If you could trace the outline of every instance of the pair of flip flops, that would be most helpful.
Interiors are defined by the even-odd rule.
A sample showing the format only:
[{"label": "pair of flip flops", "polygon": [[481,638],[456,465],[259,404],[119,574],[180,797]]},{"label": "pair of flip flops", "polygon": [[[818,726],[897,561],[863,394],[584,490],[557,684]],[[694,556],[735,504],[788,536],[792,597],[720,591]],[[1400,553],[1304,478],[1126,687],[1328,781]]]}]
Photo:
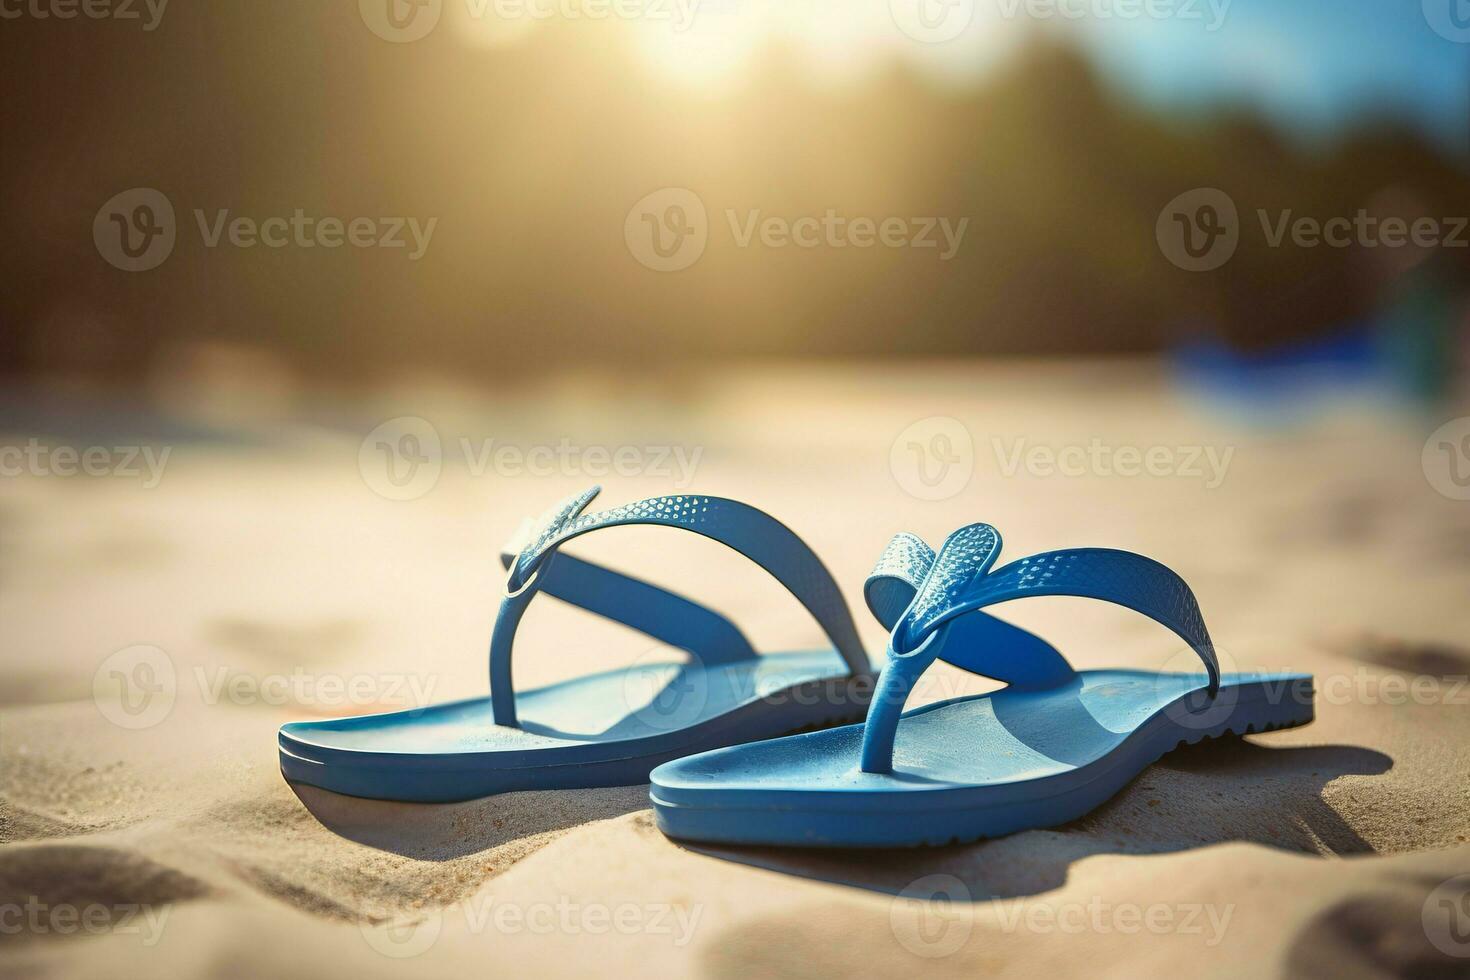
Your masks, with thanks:
[{"label": "pair of flip flops", "polygon": [[[490,696],[384,714],[287,724],[279,732],[281,769],[287,778],[353,796],[442,803],[516,790],[628,785],[648,780],[658,826],[671,837],[717,843],[825,846],[901,846],[975,839],[1068,822],[1099,806],[1165,751],[1203,738],[1297,726],[1312,721],[1312,679],[1295,673],[1222,674],[1197,604],[1184,580],[1152,559],[1123,551],[1089,548],[1044,553],[995,567],[1002,539],[989,524],[971,524],[952,533],[937,553],[910,533],[893,537],[865,585],[866,604],[890,633],[885,667],[875,675],[839,588],[822,562],[793,531],[760,510],[726,498],[690,495],[653,498],[593,514],[582,513],[598,492],[595,486],[528,524],[502,555],[508,575],[490,646]],[[682,596],[560,551],[582,533],[620,525],[655,525],[695,531],[751,558],[789,590],[824,630],[831,649],[757,654],[740,630],[723,616]],[[1205,674],[1073,669],[1049,643],[982,610],[1026,596],[1080,596],[1112,602],[1144,614],[1177,633],[1203,662]],[[512,645],[522,614],[539,591],[623,624],[689,654],[688,662],[643,663],[518,693],[512,687]],[[1000,691],[902,710],[922,674],[938,660],[1007,683]]]}]

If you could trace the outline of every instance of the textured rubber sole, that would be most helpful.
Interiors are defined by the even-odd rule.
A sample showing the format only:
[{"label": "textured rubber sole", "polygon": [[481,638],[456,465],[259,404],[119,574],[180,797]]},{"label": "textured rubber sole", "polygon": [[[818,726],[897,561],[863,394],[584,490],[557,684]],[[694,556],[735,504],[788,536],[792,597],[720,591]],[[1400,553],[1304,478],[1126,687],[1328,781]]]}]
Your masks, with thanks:
[{"label": "textured rubber sole", "polygon": [[1186,725],[1162,711],[1129,736],[1114,752],[1086,766],[1057,775],[993,785],[963,786],[903,795],[874,792],[817,796],[807,803],[800,793],[774,794],[751,793],[749,806],[728,797],[707,807],[691,801],[674,802],[661,797],[657,772],[650,793],[657,825],[668,837],[715,844],[861,848],[943,846],[999,837],[1024,830],[1059,826],[1083,817],[1105,803],[1161,757],[1178,748],[1206,740],[1299,727],[1314,720],[1309,682],[1286,699],[1259,698],[1242,701],[1215,724],[1204,724],[1198,716],[1183,715]]},{"label": "textured rubber sole", "polygon": [[[667,750],[657,754],[624,759],[500,770],[485,765],[458,770],[409,771],[405,767],[335,766],[297,755],[284,741],[279,747],[280,772],[286,780],[354,797],[430,803],[458,802],[507,792],[601,788],[646,783],[652,770],[661,764],[710,747],[707,743]],[[758,727],[744,737],[728,735],[712,744],[758,741],[853,724],[865,718],[866,704],[849,711],[797,727],[760,734]],[[393,786],[391,793],[383,791],[385,786]]]},{"label": "textured rubber sole", "polygon": [[[1152,765],[1171,753],[1188,746],[1220,738],[1239,737],[1250,734],[1302,727],[1314,720],[1309,718],[1303,721],[1264,724],[1261,728],[1248,723],[1243,732],[1235,732],[1228,724],[1222,731],[1202,733],[1189,738],[1179,740],[1177,744],[1149,761],[1148,765]],[[926,839],[910,844],[896,846],[919,848],[951,846],[974,843],[1005,835],[981,834],[969,837],[952,836],[946,840]],[[1105,801],[1071,818],[1062,820],[1058,824],[1040,825],[1031,829],[1045,829],[1066,824],[1086,816],[1109,801]],[[1141,771],[1121,786],[1119,792],[1140,775]]]}]

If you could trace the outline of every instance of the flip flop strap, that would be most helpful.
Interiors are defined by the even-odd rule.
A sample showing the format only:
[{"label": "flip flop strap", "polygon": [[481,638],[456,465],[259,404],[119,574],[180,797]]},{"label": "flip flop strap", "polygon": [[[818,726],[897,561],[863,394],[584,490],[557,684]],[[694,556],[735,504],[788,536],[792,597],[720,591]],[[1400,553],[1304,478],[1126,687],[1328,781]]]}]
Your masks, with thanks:
[{"label": "flip flop strap", "polygon": [[1048,552],[1024,558],[991,571],[1002,545],[999,533],[990,525],[976,524],[960,529],[949,536],[912,600],[892,626],[886,665],[870,708],[864,732],[861,767],[866,772],[891,772],[894,737],[903,706],[919,677],[938,658],[964,667],[969,655],[959,644],[962,625],[985,606],[1028,596],[1078,596],[1111,602],[1142,613],[1172,630],[1189,644],[1206,666],[1211,697],[1219,690],[1219,670],[1215,652],[1193,593],[1179,576],[1158,562],[1134,553],[1110,549],[1088,548]]},{"label": "flip flop strap", "polygon": [[717,663],[755,655],[744,635],[725,618],[684,597],[559,552],[562,545],[579,535],[610,526],[657,525],[692,531],[719,542],[752,559],[786,587],[817,621],[853,674],[871,670],[841,591],[822,562],[793,531],[760,510],[727,498],[698,495],[659,496],[588,515],[581,513],[601,489],[594,487],[557,505],[523,536],[527,543],[509,563],[506,590],[492,636],[490,658],[492,716],[498,725],[516,725],[511,666],[514,633],[531,598],[540,590],[597,612]]},{"label": "flip flop strap", "polygon": [[[563,552],[552,562],[542,563],[537,579],[538,591],[639,631],[667,645],[693,653],[706,666],[731,663],[758,655],[739,627],[721,614],[693,600],[634,577]],[[508,550],[501,553],[502,564],[508,571],[520,553]]]},{"label": "flip flop strap", "polygon": [[[977,610],[951,624],[951,639],[946,644],[940,659],[973,673],[1001,680],[1018,689],[1050,688],[1066,681],[1075,673],[1068,662],[1050,643],[1029,631]],[[892,538],[865,583],[864,596],[871,613],[890,632],[914,600],[934,566],[936,554],[923,540],[904,531]]]}]

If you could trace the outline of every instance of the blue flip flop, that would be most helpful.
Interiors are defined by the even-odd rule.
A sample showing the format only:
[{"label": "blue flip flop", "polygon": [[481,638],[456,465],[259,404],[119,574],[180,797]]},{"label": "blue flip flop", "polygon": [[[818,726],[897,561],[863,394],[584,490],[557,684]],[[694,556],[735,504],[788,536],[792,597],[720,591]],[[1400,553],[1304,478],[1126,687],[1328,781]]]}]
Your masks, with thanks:
[{"label": "blue flip flop", "polygon": [[[601,489],[594,487],[555,506],[538,524],[526,523],[502,556],[509,574],[490,645],[490,696],[383,714],[284,724],[278,734],[280,765],[286,778],[353,796],[405,801],[447,802],[516,790],[628,785],[646,781],[650,769],[665,761],[712,748],[862,719],[876,682],[841,591],[824,565],[795,533],[762,511],[725,498],[690,495],[652,498],[591,515],[581,513]],[[821,626],[834,649],[758,655],[740,630],[724,617],[681,596],[561,552],[562,545],[587,532],[620,525],[655,525],[692,531],[726,545],[757,563],[789,590]],[[628,626],[689,654],[689,661],[644,662],[516,694],[512,686],[512,646],[521,616],[539,591]]]},{"label": "blue flip flop", "polygon": [[[810,846],[908,846],[966,841],[1070,822],[1102,804],[1163,753],[1204,738],[1304,725],[1313,719],[1311,676],[1289,673],[1222,674],[1194,596],[1182,579],[1160,563],[1130,552],[1089,548],[1042,553],[991,570],[1002,544],[994,527],[976,523],[950,534],[938,556],[918,538],[902,533],[890,543],[865,587],[869,608],[891,633],[887,659],[865,723],[706,752],[662,765],[651,774],[650,794],[659,828],[672,837],[711,843]],[[1206,674],[1160,673],[1136,670],[1076,670],[1040,637],[985,614],[981,608],[1016,598],[1060,595],[1102,599],[1145,614],[1182,637],[1205,664]],[[1009,684],[995,693],[951,699],[901,713],[917,680],[937,659]]]}]

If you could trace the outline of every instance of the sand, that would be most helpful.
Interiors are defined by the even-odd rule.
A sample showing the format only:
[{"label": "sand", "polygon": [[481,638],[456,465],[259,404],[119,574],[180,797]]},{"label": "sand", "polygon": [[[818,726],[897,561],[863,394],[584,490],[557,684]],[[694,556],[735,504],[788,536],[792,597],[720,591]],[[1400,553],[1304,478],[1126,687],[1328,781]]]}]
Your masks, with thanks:
[{"label": "sand", "polygon": [[[1147,364],[765,371],[694,377],[681,390],[586,378],[492,394],[423,385],[348,403],[300,398],[272,416],[238,405],[117,413],[103,402],[51,413],[19,401],[0,417],[4,445],[40,436],[112,447],[158,438],[173,448],[162,478],[19,475],[0,482],[0,971],[26,977],[611,975],[810,976],[923,972],[927,976],[1359,976],[1470,973],[1470,832],[1470,505],[1436,492],[1419,461],[1425,433],[1439,423],[1359,407],[1289,424],[1233,422],[1181,396]],[[1191,580],[1227,664],[1312,671],[1318,678],[1318,721],[1302,729],[1197,745],[1171,753],[1083,821],[967,846],[879,852],[696,848],[669,842],[654,828],[643,787],[515,794],[443,806],[368,802],[286,784],[278,771],[274,731],[284,721],[484,693],[486,645],[500,579],[495,549],[518,520],[592,481],[605,483],[604,505],[683,488],[654,450],[672,443],[699,450],[694,489],[751,500],[796,528],[834,569],[871,651],[884,636],[861,606],[861,581],[890,533],[910,529],[934,543],[962,522],[989,520],[1005,533],[1007,555],[1085,544],[1132,548],[1162,559]],[[733,616],[762,649],[802,648],[819,637],[794,600],[735,555],[671,532],[613,531],[587,538],[581,552],[681,587]],[[1052,598],[1007,607],[1012,618],[1051,637],[1079,666],[1187,667],[1176,639],[1150,623],[1098,604]],[[516,673],[526,686],[627,662],[649,650],[644,639],[549,602],[526,616]],[[435,486],[416,500],[384,500],[358,467],[362,435],[383,419],[408,414],[432,418],[448,459]],[[939,501],[891,449],[907,425],[935,416],[958,418],[973,436],[973,473],[964,489]],[[459,444],[638,446],[646,473],[590,479],[582,463],[559,462],[550,475],[476,470]],[[1088,445],[1171,448],[1174,472],[1151,476],[1006,472],[1016,447]],[[175,690],[134,715],[120,713],[107,679],[137,645],[163,652]],[[1185,466],[1181,446],[1231,451],[1219,486]],[[950,671],[928,698],[994,686]]]}]

